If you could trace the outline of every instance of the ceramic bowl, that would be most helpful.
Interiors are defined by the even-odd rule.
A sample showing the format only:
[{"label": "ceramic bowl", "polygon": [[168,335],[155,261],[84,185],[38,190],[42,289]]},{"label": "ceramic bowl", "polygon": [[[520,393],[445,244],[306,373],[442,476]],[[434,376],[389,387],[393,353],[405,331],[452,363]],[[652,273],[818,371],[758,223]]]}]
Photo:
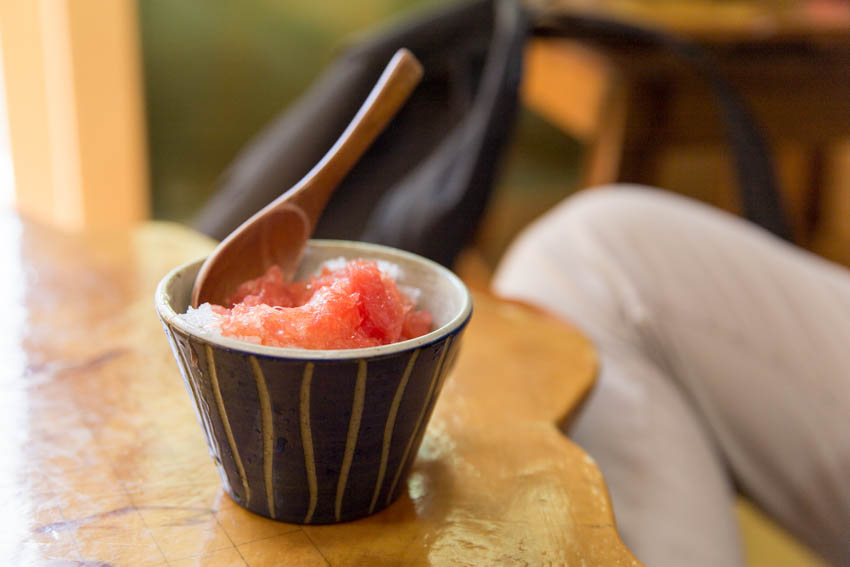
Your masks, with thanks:
[{"label": "ceramic bowl", "polygon": [[379,511],[395,500],[406,487],[405,480],[422,440],[426,426],[446,376],[458,352],[461,335],[472,313],[471,295],[455,274],[430,260],[400,250],[358,242],[312,240],[308,245],[296,280],[313,272],[323,261],[338,257],[388,260],[400,266],[404,274],[397,283],[418,287],[422,292],[417,308],[432,312],[435,330],[419,338],[379,347],[342,350],[310,350],[261,346],[208,334],[175,316],[186,311],[193,283],[202,260],[177,267],[163,278],[156,291],[155,304],[225,489],[242,507],[277,520],[307,524],[331,523],[352,520]]}]

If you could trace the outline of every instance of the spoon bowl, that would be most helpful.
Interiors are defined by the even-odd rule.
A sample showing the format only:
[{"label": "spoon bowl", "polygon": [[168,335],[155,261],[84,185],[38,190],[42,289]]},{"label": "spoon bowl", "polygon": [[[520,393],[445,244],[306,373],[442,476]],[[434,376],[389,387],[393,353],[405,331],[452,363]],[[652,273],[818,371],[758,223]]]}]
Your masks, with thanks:
[{"label": "spoon bowl", "polygon": [[363,104],[338,140],[312,170],[294,186],[251,217],[224,239],[209,256],[200,269],[194,283],[191,299],[193,308],[205,302],[223,305],[241,282],[261,276],[272,265],[279,265],[286,279],[290,279],[295,272],[305,245],[332,193],[405,102],[421,79],[423,72],[422,66],[411,52],[401,48],[392,58]]}]

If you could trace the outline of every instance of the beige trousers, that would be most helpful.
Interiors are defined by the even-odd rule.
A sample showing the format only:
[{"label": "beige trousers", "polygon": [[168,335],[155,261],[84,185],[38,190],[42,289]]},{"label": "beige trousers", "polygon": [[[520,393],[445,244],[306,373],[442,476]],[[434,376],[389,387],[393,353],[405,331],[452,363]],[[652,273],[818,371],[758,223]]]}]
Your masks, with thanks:
[{"label": "beige trousers", "polygon": [[586,191],[568,199],[527,229],[513,244],[497,272],[493,287],[498,293],[532,302],[579,326],[596,344],[602,361],[598,384],[569,434],[598,461],[610,488],[619,531],[628,547],[649,567],[739,566],[744,562],[731,504],[737,490],[747,494],[770,515],[834,565],[850,566],[850,272],[787,244],[736,217],[669,193],[633,186],[620,186]]}]

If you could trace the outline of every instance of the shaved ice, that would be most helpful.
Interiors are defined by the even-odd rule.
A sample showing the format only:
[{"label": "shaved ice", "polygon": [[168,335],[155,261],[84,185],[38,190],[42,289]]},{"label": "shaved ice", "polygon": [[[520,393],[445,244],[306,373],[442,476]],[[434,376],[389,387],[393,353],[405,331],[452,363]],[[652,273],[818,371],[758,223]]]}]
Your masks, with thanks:
[{"label": "shaved ice", "polygon": [[203,304],[181,316],[185,321],[210,333],[266,346],[314,349],[343,349],[379,346],[415,338],[431,331],[432,317],[429,312],[415,309],[419,290],[398,286],[395,281],[400,275],[400,268],[393,264],[360,259],[348,261],[341,258],[325,262],[318,273],[305,282],[285,282],[278,266],[273,266],[261,277],[244,282],[228,300],[226,306]]}]

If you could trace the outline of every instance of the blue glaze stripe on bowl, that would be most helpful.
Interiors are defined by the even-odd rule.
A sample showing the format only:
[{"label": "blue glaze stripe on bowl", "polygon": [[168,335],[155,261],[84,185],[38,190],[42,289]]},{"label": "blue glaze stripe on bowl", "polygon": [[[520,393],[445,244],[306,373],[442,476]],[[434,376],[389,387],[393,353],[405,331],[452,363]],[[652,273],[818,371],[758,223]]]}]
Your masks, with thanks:
[{"label": "blue glaze stripe on bowl", "polygon": [[246,504],[251,502],[251,494],[245,469],[238,451],[230,422],[226,413],[218,379],[213,350],[209,344],[204,344],[205,348],[214,397],[231,451],[237,469],[243,486]]},{"label": "blue glaze stripe on bowl", "polygon": [[364,404],[367,375],[367,362],[363,359],[359,359],[351,413],[342,465],[337,485],[334,513],[335,520],[340,522],[342,504],[349,472],[357,443]]},{"label": "blue glaze stripe on bowl", "polygon": [[194,410],[197,418],[204,432],[208,447],[212,450],[213,446],[212,426],[208,422],[206,415],[201,410],[201,405],[200,396],[196,388],[195,382],[192,376],[189,363],[187,361],[182,349],[178,345],[177,334],[172,332],[167,325],[163,325],[174,356],[178,363],[178,367],[180,371],[186,387],[192,397]]},{"label": "blue glaze stripe on bowl", "polygon": [[309,496],[308,508],[304,520],[305,525],[310,523],[316,508],[318,497],[316,466],[310,424],[310,390],[314,366],[314,362],[307,362],[302,377],[299,400],[299,410],[300,430],[308,484]]},{"label": "blue glaze stripe on bowl", "polygon": [[[439,381],[430,398],[426,401],[427,407],[425,414],[426,418],[425,423],[418,433],[416,437],[421,439],[424,436],[428,421],[447,378],[459,352],[460,346],[459,334],[454,334],[446,344],[446,357],[441,370]],[[418,446],[417,441],[414,441],[414,446]]]},{"label": "blue glaze stripe on bowl", "polygon": [[[432,394],[425,402],[425,408],[424,413],[425,419],[413,436],[411,440],[413,447],[420,447],[426,432],[428,422],[450,371],[460,349],[460,333],[456,333],[447,340],[445,347],[445,359],[442,365],[439,376],[437,385],[434,389]],[[406,478],[416,458],[415,453],[410,456],[406,463],[402,463],[401,478]],[[391,491],[389,497],[394,498],[399,496]]]},{"label": "blue glaze stripe on bowl", "polygon": [[454,337],[450,336],[446,340],[435,370],[430,382],[428,393],[423,402],[414,427],[413,433],[409,438],[403,454],[395,473],[394,477],[387,495],[386,504],[388,505],[392,502],[394,494],[402,472],[406,467],[410,452],[415,440],[419,435],[429,403],[435,392],[435,387],[443,370],[443,364],[450,346]]},{"label": "blue glaze stripe on bowl", "polygon": [[249,360],[256,382],[261,412],[261,423],[263,451],[263,461],[264,483],[266,492],[268,513],[272,519],[276,519],[274,500],[273,475],[273,457],[274,429],[272,417],[271,403],[265,378],[257,360],[255,356],[251,355]]},{"label": "blue glaze stripe on bowl", "polygon": [[377,478],[369,510],[369,514],[373,514],[383,482],[386,471],[392,437],[398,410],[410,376],[420,352],[422,348],[417,348],[412,353],[407,364],[401,380],[393,398],[385,426],[382,442],[382,446],[381,459]]},{"label": "blue glaze stripe on bowl", "polygon": [[171,327],[166,326],[169,339],[179,355],[176,359],[187,388],[193,398],[195,411],[204,434],[206,443],[226,490],[230,492],[227,474],[223,459],[223,449],[218,445],[215,429],[210,411],[209,396],[204,394],[203,386],[205,382],[200,368],[198,355],[190,344],[190,338],[181,334]]}]

